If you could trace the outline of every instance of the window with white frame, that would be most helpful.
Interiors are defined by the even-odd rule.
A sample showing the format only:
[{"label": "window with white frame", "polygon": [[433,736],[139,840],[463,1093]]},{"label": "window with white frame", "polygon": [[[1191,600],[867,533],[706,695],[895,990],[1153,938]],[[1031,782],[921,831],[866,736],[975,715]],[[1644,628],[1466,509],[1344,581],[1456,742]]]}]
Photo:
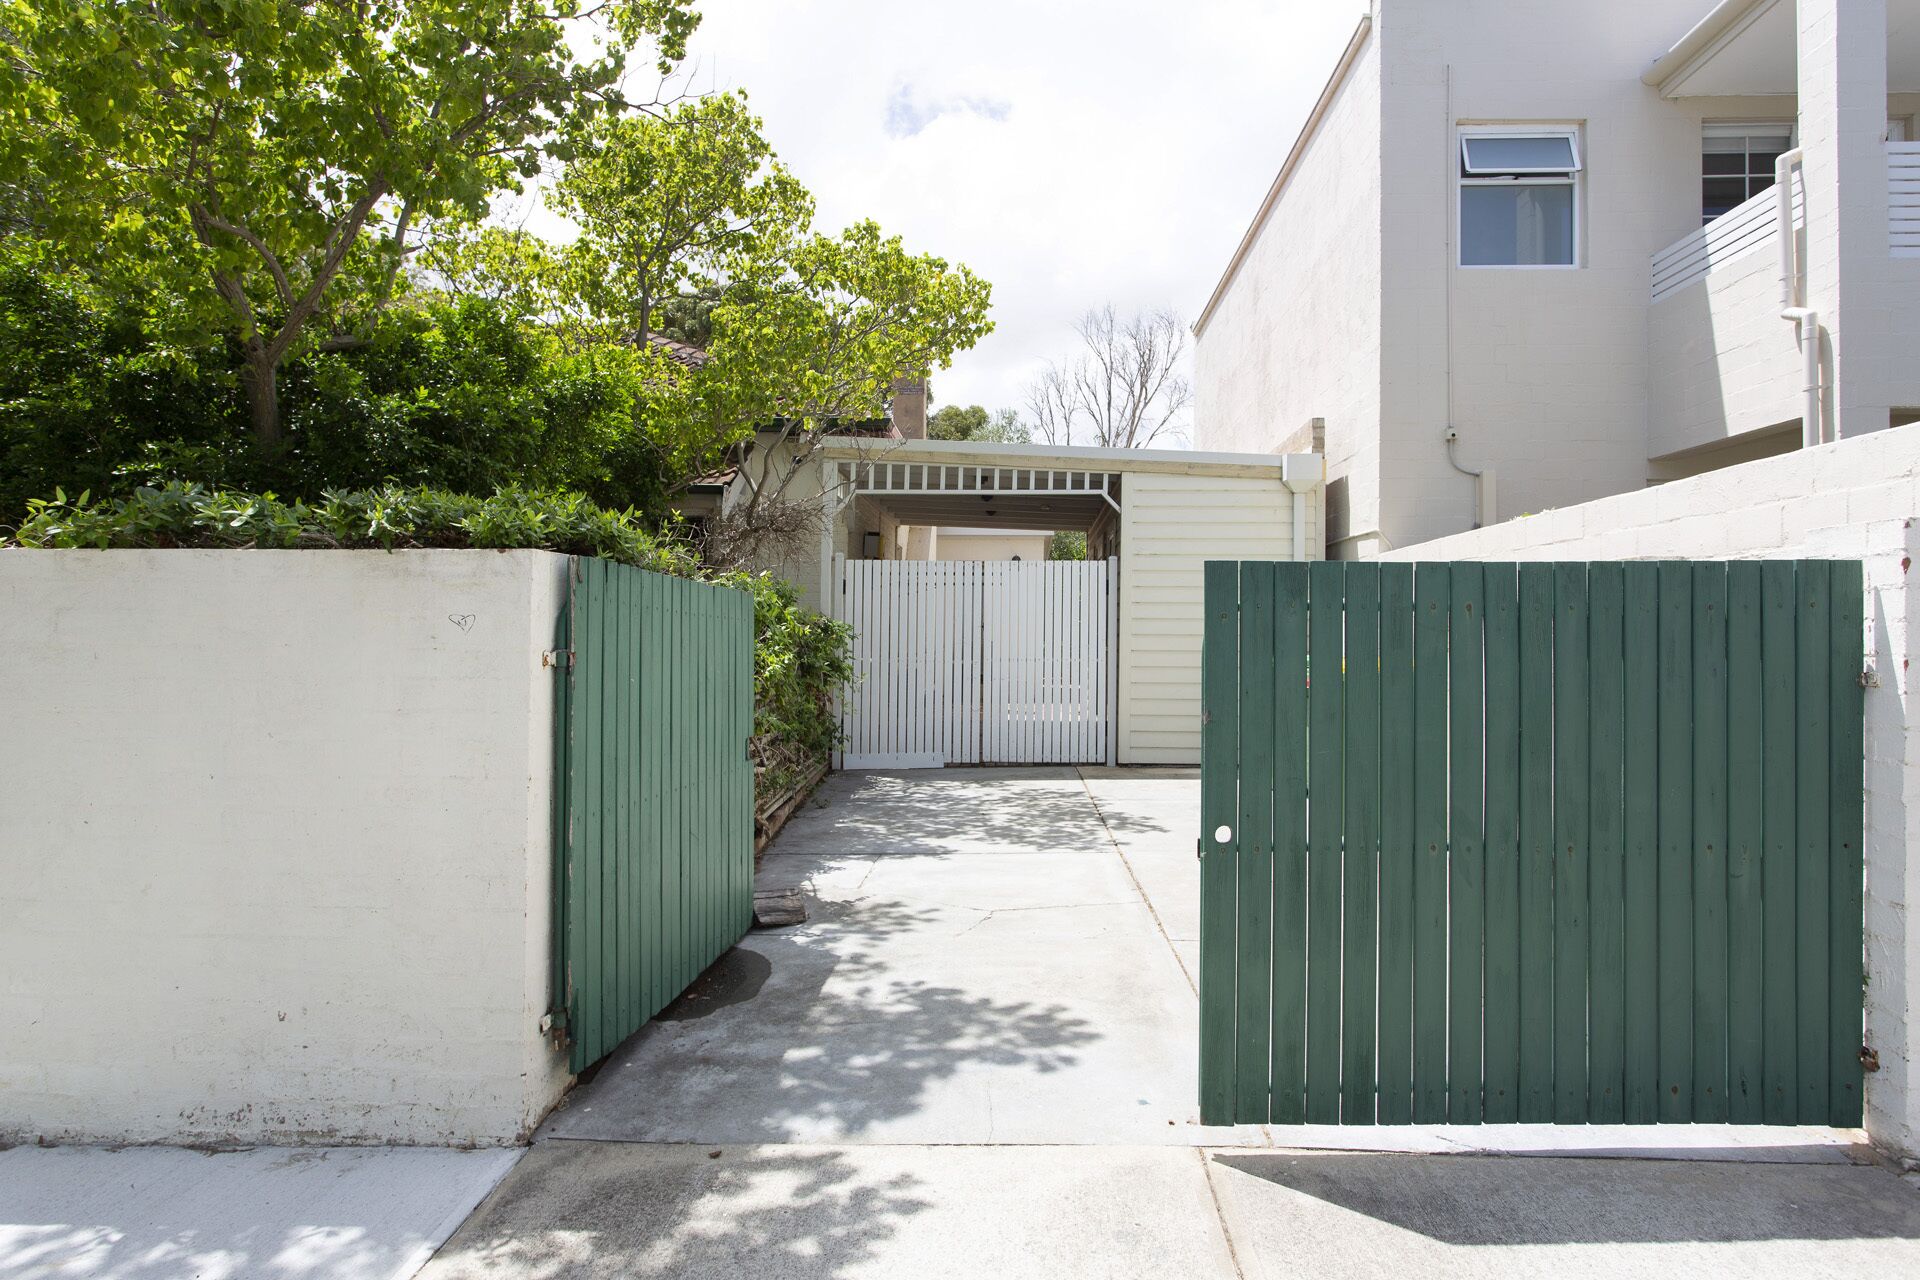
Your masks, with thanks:
[{"label": "window with white frame", "polygon": [[1738,123],[1714,122],[1703,124],[1702,161],[1702,200],[1703,222],[1710,222],[1774,185],[1777,156],[1793,147],[1795,129],[1791,122]]},{"label": "window with white frame", "polygon": [[1574,129],[1532,129],[1516,126],[1462,128],[1460,135],[1459,212],[1460,265],[1469,267],[1576,266],[1579,216],[1578,185],[1582,167],[1577,135]]}]

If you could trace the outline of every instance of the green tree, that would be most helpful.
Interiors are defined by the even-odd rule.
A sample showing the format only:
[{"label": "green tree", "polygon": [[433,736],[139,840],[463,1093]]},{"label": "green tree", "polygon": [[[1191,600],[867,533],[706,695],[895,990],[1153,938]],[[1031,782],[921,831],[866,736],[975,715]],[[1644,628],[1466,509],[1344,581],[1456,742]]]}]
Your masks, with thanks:
[{"label": "green tree", "polygon": [[932,439],[997,443],[1030,443],[1030,433],[1015,411],[1006,409],[991,413],[979,405],[968,406],[948,405],[935,412],[928,420],[928,435]]},{"label": "green tree", "polygon": [[[63,247],[76,264],[106,269],[129,263],[228,331],[238,347],[253,437],[270,449],[282,441],[279,373],[298,354],[364,342],[366,317],[392,294],[419,226],[435,219],[478,219],[494,195],[537,173],[545,156],[567,154],[562,128],[618,102],[631,44],[651,37],[662,74],[678,62],[697,19],[687,0],[608,0],[586,10],[575,0],[213,0],[0,0],[0,172],[10,175],[16,218]],[[588,41],[573,38],[588,13],[603,34]]]},{"label": "green tree", "polygon": [[1058,561],[1084,561],[1087,557],[1087,541],[1085,532],[1071,531],[1057,531],[1051,535],[1047,555],[1047,560]]},{"label": "green tree", "polygon": [[723,94],[683,103],[660,117],[633,115],[595,121],[555,189],[557,207],[580,225],[583,234],[566,253],[579,301],[592,316],[643,342],[656,330],[654,310],[686,293],[711,290],[760,259],[779,257],[810,222],[813,210],[810,194],[775,158],[742,94]]}]

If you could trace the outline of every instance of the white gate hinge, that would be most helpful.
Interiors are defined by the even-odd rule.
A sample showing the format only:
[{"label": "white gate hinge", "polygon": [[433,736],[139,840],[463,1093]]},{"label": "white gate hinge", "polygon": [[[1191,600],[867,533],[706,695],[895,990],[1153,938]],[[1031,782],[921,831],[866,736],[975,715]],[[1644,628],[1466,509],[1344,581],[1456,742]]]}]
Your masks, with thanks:
[{"label": "white gate hinge", "polygon": [[1863,689],[1880,687],[1876,669],[1867,668],[1858,675],[1858,684]]},{"label": "white gate hinge", "polygon": [[565,668],[573,665],[574,653],[572,649],[542,651],[542,668]]}]

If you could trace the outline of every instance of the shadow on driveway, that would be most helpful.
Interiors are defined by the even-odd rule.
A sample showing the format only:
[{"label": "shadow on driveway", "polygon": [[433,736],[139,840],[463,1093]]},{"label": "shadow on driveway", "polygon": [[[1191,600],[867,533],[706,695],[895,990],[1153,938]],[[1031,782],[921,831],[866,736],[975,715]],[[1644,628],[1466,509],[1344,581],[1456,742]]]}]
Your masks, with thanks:
[{"label": "shadow on driveway", "polygon": [[1283,1152],[1215,1154],[1215,1165],[1249,1177],[1225,1182],[1254,1218],[1303,1212],[1302,1200],[1320,1202],[1450,1246],[1791,1241],[1920,1240],[1920,1195],[1877,1167],[1834,1164],[1724,1162]]}]

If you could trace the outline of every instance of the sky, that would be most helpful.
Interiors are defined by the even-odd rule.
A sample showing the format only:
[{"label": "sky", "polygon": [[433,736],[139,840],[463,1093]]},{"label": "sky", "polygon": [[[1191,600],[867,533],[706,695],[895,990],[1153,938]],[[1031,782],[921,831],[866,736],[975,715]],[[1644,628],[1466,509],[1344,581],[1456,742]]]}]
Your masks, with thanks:
[{"label": "sky", "polygon": [[992,283],[995,331],[933,378],[934,402],[1022,408],[1025,386],[1047,363],[1073,352],[1075,319],[1093,307],[1171,308],[1190,323],[1205,302],[1365,7],[1365,0],[972,0],[706,0],[686,68],[694,89],[744,89],[780,157],[813,192],[823,231],[869,216],[912,249],[963,263]]}]

